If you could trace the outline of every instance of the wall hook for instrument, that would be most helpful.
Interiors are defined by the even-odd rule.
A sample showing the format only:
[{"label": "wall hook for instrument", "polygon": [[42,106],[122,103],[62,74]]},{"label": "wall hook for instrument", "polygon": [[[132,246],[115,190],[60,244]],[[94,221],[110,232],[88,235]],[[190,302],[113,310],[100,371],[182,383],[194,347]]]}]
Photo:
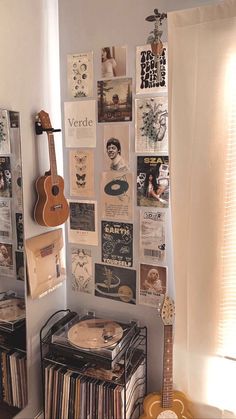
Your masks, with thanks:
[{"label": "wall hook for instrument", "polygon": [[50,132],[52,133],[57,132],[61,132],[61,129],[55,129],[51,127],[52,128],[43,128],[40,121],[38,120],[36,121],[35,122],[35,131],[36,135],[40,135],[44,133],[42,132]]}]

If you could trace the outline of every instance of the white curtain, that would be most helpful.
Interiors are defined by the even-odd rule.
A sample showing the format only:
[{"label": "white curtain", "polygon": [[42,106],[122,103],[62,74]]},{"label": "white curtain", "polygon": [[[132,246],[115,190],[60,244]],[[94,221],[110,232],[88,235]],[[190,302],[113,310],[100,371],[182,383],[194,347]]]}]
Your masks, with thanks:
[{"label": "white curtain", "polygon": [[[169,119],[171,186],[171,199],[173,228],[174,270],[176,289],[176,314],[174,352],[174,387],[187,393],[193,403],[192,408],[195,418],[232,418],[236,410],[235,392],[236,372],[236,361],[227,358],[232,352],[227,353],[222,335],[222,329],[226,314],[236,312],[235,305],[236,279],[227,284],[222,249],[224,243],[228,243],[224,225],[226,218],[226,195],[234,192],[230,183],[227,193],[227,163],[233,159],[236,165],[236,0],[227,0],[215,5],[168,13],[169,77]],[[236,323],[230,323],[228,341],[234,338],[236,344]],[[230,292],[234,296],[231,305],[222,310]],[[231,151],[230,140],[234,145],[234,155],[229,155]],[[236,235],[230,242],[236,247]],[[228,264],[233,264],[232,257]]]}]

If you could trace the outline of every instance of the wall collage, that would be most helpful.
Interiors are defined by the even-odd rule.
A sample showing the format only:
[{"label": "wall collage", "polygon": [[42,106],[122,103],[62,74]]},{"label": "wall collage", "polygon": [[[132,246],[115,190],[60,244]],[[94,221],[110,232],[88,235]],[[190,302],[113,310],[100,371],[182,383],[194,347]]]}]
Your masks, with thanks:
[{"label": "wall collage", "polygon": [[[65,146],[68,154],[69,204],[68,239],[70,246],[70,252],[67,264],[72,275],[72,290],[129,304],[141,304],[157,308],[167,291],[166,241],[166,212],[169,206],[168,114],[167,91],[167,44],[165,44],[158,64],[148,45],[136,47],[136,94],[133,101],[133,82],[127,71],[127,46],[111,46],[101,48],[100,75],[96,81],[96,92],[93,96],[94,76],[93,52],[71,54],[67,56],[67,76],[69,101],[64,102]],[[139,229],[138,234],[139,254],[134,255],[134,210],[136,204],[139,211]],[[102,140],[99,146],[99,159],[103,156],[102,172],[98,173],[96,152],[98,124],[102,126]],[[100,260],[93,265],[91,246],[99,246],[101,250]],[[95,180],[98,175],[100,184],[99,201],[95,200]],[[130,138],[130,124],[134,124],[134,140]],[[136,171],[130,169],[135,158]],[[160,68],[160,77],[157,73],[157,64]],[[101,232],[100,244],[98,228]],[[137,260],[138,268],[134,269]]]}]

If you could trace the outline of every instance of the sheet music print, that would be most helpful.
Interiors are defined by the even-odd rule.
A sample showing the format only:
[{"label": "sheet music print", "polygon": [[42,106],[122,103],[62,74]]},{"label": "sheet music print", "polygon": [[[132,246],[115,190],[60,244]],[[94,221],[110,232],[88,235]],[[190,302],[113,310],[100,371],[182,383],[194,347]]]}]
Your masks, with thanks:
[{"label": "sheet music print", "polygon": [[72,280],[72,289],[75,291],[92,294],[94,287],[92,276],[92,263],[91,250],[77,247],[71,247],[71,258]]},{"label": "sheet music print", "polygon": [[134,270],[123,268],[99,264],[95,264],[95,295],[99,297],[107,298],[118,301],[132,304],[136,304],[136,271]]}]

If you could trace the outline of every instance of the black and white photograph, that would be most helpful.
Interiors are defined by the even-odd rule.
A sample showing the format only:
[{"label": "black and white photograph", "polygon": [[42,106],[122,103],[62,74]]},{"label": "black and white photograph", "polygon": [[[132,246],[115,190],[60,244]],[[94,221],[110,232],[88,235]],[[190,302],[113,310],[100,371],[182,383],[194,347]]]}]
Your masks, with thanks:
[{"label": "black and white photograph", "polygon": [[70,201],[69,204],[70,213],[69,220],[69,229],[68,234],[69,238],[69,242],[73,243],[93,245],[98,245],[97,216],[97,201]]},{"label": "black and white photograph", "polygon": [[24,281],[25,277],[24,270],[24,253],[19,251],[16,251],[15,254],[16,270],[16,274],[17,280]]},{"label": "black and white photograph", "polygon": [[145,45],[136,47],[136,94],[159,93],[163,92],[167,92],[168,75],[167,70],[168,59],[167,54],[167,43],[163,43],[163,50],[159,62],[155,57],[152,52],[150,43]]},{"label": "black and white photograph", "polygon": [[167,268],[165,267],[158,266],[146,264],[140,264],[140,282],[139,299],[139,303],[153,307],[158,308],[159,304],[162,300],[167,291]]},{"label": "black and white photograph", "polygon": [[127,223],[116,222],[108,221],[102,221],[101,227],[102,229],[102,262],[107,264],[111,264],[116,266],[131,267],[133,266],[133,224]]},{"label": "black and white photograph", "polygon": [[109,79],[115,77],[127,76],[126,75],[126,57],[127,51],[126,46],[108,46],[101,48],[101,78],[105,78]]},{"label": "black and white photograph", "polygon": [[6,156],[0,156],[0,197],[12,197],[12,181],[11,166],[10,157]]},{"label": "black and white photograph", "polygon": [[13,274],[13,251],[12,244],[11,244],[0,242],[0,274],[8,276],[12,276]]},{"label": "black and white photograph", "polygon": [[102,80],[97,82],[98,106],[98,122],[113,122],[132,121],[132,78],[115,78],[117,79]]},{"label": "black and white photograph", "polygon": [[167,97],[161,97],[143,97],[135,100],[135,151],[141,153],[152,152],[159,152],[168,153],[168,108]]},{"label": "black and white photograph", "polygon": [[137,156],[137,206],[153,206],[163,208],[167,208],[169,205],[169,156]]},{"label": "black and white photograph", "polygon": [[117,171],[124,172],[129,170],[129,125],[123,124],[118,125],[114,124],[110,124],[108,125],[104,125],[104,150],[105,170],[112,170]]},{"label": "black and white photograph", "polygon": [[99,264],[95,263],[95,296],[99,297],[106,298],[125,303],[136,304],[136,270],[129,269],[107,265]]},{"label": "black and white photograph", "polygon": [[79,247],[72,246],[71,249],[71,260],[72,282],[72,287],[73,291],[85,293],[92,294],[94,287],[92,273],[92,263],[91,250]]},{"label": "black and white photograph", "polygon": [[93,52],[83,52],[85,53],[71,54],[67,55],[67,72],[68,86],[69,96],[73,98],[89,97],[93,97]]}]

